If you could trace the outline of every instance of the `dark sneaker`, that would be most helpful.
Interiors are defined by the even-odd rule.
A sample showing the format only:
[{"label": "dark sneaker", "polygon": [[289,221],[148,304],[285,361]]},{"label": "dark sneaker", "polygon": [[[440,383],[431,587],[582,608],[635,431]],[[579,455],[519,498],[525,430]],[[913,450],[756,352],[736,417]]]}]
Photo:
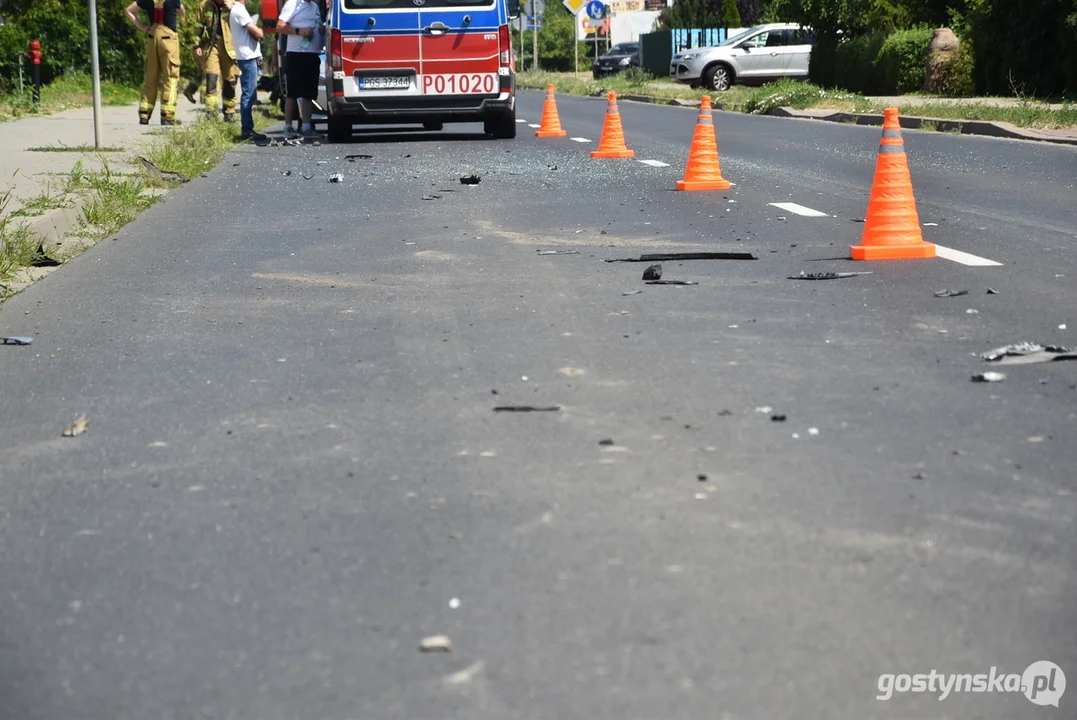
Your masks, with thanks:
[{"label": "dark sneaker", "polygon": [[256,142],[261,142],[269,140],[268,136],[262,133],[255,131],[248,131],[240,134],[239,139],[240,141],[253,140]]},{"label": "dark sneaker", "polygon": [[150,121],[150,117],[140,117],[139,120],[139,124],[142,125],[148,125]]}]

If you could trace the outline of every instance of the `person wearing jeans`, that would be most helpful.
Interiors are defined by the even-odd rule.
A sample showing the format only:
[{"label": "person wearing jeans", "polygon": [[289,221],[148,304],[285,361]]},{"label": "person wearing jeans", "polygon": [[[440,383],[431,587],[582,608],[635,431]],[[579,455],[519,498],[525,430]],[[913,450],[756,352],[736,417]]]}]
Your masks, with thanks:
[{"label": "person wearing jeans", "polygon": [[241,72],[241,95],[240,99],[241,139],[264,139],[263,135],[255,132],[253,120],[253,107],[256,95],[260,61],[262,57],[260,42],[264,33],[257,25],[245,7],[245,0],[236,0],[231,9],[229,16],[229,21],[237,62]]}]

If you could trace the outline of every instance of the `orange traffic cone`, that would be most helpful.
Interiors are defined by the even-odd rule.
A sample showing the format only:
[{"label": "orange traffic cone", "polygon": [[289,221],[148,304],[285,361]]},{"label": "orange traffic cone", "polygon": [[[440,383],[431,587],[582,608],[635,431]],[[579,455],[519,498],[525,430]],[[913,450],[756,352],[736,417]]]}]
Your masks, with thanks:
[{"label": "orange traffic cone", "polygon": [[716,138],[713,123],[711,101],[709,96],[703,96],[691,146],[684,179],[677,182],[677,190],[723,190],[731,188],[731,183],[723,178],[721,174]]},{"label": "orange traffic cone", "polygon": [[615,92],[611,90],[608,94],[608,101],[604,125],[597,150],[591,152],[591,158],[631,158],[635,155],[634,150],[628,149],[625,143]]},{"label": "orange traffic cone", "polygon": [[886,108],[884,114],[883,132],[877,160],[873,184],[869,199],[861,245],[851,247],[851,259],[856,260],[873,260],[931,258],[936,256],[936,246],[923,240],[900,128],[898,108]]},{"label": "orange traffic cone", "polygon": [[555,99],[555,92],[553,84],[548,83],[540,128],[534,133],[538,137],[564,137],[567,133],[561,127]]}]

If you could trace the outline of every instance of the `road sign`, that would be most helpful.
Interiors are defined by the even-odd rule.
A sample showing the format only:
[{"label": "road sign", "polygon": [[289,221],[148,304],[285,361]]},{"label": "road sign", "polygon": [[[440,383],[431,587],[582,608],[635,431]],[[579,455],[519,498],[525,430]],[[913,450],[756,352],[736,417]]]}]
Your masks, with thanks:
[{"label": "road sign", "polygon": [[590,0],[586,6],[587,15],[591,18],[596,20],[601,19],[605,16],[606,10],[606,5],[599,0]]},{"label": "road sign", "polygon": [[585,7],[587,3],[587,0],[563,0],[562,4],[574,15],[578,15]]},{"label": "road sign", "polygon": [[524,12],[529,18],[537,16],[542,17],[545,11],[545,0],[526,0],[524,7]]}]

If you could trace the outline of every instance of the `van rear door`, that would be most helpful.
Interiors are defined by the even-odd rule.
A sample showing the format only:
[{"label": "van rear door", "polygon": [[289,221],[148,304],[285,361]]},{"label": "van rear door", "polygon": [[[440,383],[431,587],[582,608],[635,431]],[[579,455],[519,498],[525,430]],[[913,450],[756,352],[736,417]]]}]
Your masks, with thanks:
[{"label": "van rear door", "polygon": [[499,28],[501,23],[497,0],[423,0],[419,10],[422,35],[420,39],[421,73],[420,88],[423,96],[464,95],[498,95],[500,91],[499,70]]},{"label": "van rear door", "polygon": [[419,95],[419,77],[421,73],[420,16],[418,7],[413,0],[342,0],[337,18],[341,57],[343,61],[343,93],[346,98],[387,96],[392,97]]}]

